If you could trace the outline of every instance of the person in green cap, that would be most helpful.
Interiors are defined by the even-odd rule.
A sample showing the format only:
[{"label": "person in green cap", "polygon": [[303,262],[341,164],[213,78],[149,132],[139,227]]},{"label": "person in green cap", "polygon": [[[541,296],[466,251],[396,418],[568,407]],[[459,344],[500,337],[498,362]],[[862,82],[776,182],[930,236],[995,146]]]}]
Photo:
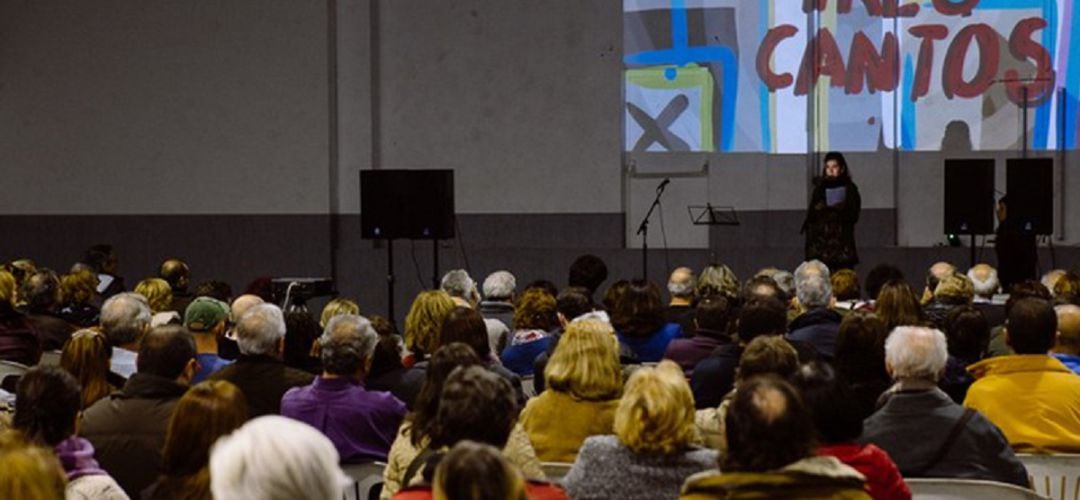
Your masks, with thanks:
[{"label": "person in green cap", "polygon": [[218,354],[218,341],[224,334],[226,330],[226,321],[229,316],[230,309],[227,303],[208,297],[198,297],[191,302],[186,309],[184,317],[184,325],[193,335],[195,339],[199,369],[193,377],[192,384],[199,383],[221,368],[233,362],[222,358]]}]

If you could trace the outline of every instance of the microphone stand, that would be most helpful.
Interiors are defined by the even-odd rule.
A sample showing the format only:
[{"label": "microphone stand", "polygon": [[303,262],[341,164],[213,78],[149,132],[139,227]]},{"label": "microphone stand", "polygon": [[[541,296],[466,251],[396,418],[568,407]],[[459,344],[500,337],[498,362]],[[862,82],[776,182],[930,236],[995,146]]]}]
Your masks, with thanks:
[{"label": "microphone stand", "polygon": [[640,224],[636,234],[642,235],[642,271],[641,280],[647,280],[648,260],[648,246],[647,237],[649,220],[653,212],[660,203],[661,197],[666,186],[670,181],[670,179],[664,179],[656,189],[656,196],[652,204]]}]

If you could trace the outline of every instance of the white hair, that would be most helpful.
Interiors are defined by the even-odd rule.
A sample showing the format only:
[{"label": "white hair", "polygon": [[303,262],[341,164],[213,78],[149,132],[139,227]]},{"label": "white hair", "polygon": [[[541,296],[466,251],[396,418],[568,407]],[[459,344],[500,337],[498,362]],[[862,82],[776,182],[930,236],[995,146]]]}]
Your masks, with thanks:
[{"label": "white hair", "polygon": [[997,270],[992,267],[988,267],[989,271],[985,280],[981,280],[977,278],[974,267],[967,271],[967,277],[972,281],[975,295],[988,298],[992,297],[997,292],[1000,287],[1000,282],[998,276]]},{"label": "white hair", "polygon": [[516,288],[516,279],[514,275],[508,271],[500,270],[489,274],[484,281],[482,286],[484,297],[489,300],[507,300],[511,299]]},{"label": "white hair", "polygon": [[475,281],[469,276],[468,272],[462,269],[456,269],[448,272],[441,278],[440,289],[447,293],[452,297],[457,297],[465,300],[471,303],[478,302],[479,296]]},{"label": "white hair", "polygon": [[948,359],[947,341],[945,335],[939,330],[925,327],[901,326],[893,329],[885,343],[886,362],[891,369],[893,379],[919,379],[936,382],[943,373]]},{"label": "white hair", "polygon": [[826,281],[830,281],[830,271],[827,265],[816,259],[802,262],[794,271],[794,279],[796,290],[799,288],[801,282],[805,281],[813,277],[818,276],[823,277]]},{"label": "white hair", "polygon": [[211,449],[209,464],[212,496],[218,500],[320,500],[340,498],[349,481],[338,465],[339,456],[332,442],[318,430],[300,421],[275,415],[268,415],[253,419],[232,433],[219,439]]},{"label": "white hair", "polygon": [[[685,267],[681,267],[673,271],[667,284],[668,292],[674,297],[688,299],[694,296],[696,285],[696,279],[691,269]],[[676,279],[680,277],[683,279]]]},{"label": "white hair", "polygon": [[125,292],[114,295],[106,300],[102,306],[100,314],[100,325],[107,338],[114,345],[126,344],[137,340],[150,324],[152,317],[148,302],[143,295],[131,292]]},{"label": "white hair", "polygon": [[283,338],[286,332],[286,326],[282,310],[275,305],[268,303],[252,305],[240,319],[236,327],[236,334],[238,346],[241,353],[248,355],[256,355],[272,353],[275,349],[279,340]]},{"label": "white hair", "polygon": [[821,307],[826,307],[830,304],[832,297],[832,291],[831,284],[827,276],[811,275],[800,281],[796,281],[796,293],[799,303],[803,306],[808,308]]}]

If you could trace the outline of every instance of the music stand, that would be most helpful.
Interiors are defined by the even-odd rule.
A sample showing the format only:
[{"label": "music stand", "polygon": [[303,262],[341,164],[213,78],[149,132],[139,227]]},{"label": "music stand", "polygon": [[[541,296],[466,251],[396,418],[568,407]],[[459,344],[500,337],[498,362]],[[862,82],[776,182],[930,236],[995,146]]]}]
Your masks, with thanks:
[{"label": "music stand", "polygon": [[735,209],[729,206],[719,207],[714,207],[710,204],[704,205],[695,205],[687,207],[693,225],[697,225],[736,226],[740,225]]}]

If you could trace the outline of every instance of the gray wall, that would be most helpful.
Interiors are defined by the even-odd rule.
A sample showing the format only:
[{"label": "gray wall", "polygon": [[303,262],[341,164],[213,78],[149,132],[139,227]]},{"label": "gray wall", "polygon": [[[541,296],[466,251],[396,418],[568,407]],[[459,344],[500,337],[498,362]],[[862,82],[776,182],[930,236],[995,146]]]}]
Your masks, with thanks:
[{"label": "gray wall", "polygon": [[[237,286],[261,274],[337,275],[342,289],[373,309],[384,307],[385,247],[358,239],[358,171],[367,168],[454,168],[462,239],[444,243],[442,269],[468,264],[476,275],[507,266],[523,276],[560,279],[575,254],[589,250],[609,258],[615,275],[637,274],[636,229],[662,177],[675,179],[664,198],[662,228],[657,217],[650,227],[650,246],[693,249],[666,251],[667,261],[702,265],[713,259],[731,262],[744,274],[766,264],[794,265],[801,256],[800,224],[810,176],[819,168],[816,156],[732,154],[648,157],[622,154],[621,3],[616,1],[542,0],[324,0],[137,1],[9,0],[0,3],[0,138],[0,152],[7,181],[0,200],[0,260],[28,254],[63,269],[91,242],[112,241],[120,248],[129,280],[151,274],[161,255],[182,255],[194,263],[199,278],[224,277]],[[927,259],[965,253],[932,247],[942,241],[942,159],[954,153],[879,153],[849,155],[867,209],[858,230],[865,265],[898,261],[917,275]],[[415,267],[408,242],[397,243],[398,307],[431,278],[429,243],[417,243]],[[687,205],[734,205],[743,224],[735,229],[691,226]],[[1064,161],[1065,183],[1056,187],[1057,204],[1080,192],[1080,165],[1072,153]],[[1080,242],[1080,217],[1066,204],[1062,247]],[[1017,152],[977,153],[998,159],[998,188],[1004,190],[1004,160]],[[657,249],[649,277],[663,278],[666,252]],[[1059,248],[1058,265],[1076,265],[1074,250]]]}]

